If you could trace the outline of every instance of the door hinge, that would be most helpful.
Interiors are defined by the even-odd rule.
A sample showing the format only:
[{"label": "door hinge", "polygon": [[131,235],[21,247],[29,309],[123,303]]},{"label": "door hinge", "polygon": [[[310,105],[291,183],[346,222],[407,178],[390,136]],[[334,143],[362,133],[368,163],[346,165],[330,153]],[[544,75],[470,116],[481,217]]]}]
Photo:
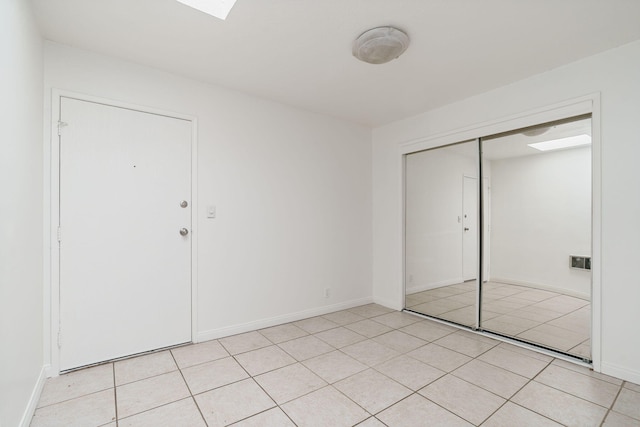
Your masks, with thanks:
[{"label": "door hinge", "polygon": [[61,227],[58,226],[57,229],[57,238],[58,242],[61,242]]},{"label": "door hinge", "polygon": [[58,121],[57,126],[57,131],[59,136],[61,136],[62,128],[68,125],[68,123],[60,121]]}]

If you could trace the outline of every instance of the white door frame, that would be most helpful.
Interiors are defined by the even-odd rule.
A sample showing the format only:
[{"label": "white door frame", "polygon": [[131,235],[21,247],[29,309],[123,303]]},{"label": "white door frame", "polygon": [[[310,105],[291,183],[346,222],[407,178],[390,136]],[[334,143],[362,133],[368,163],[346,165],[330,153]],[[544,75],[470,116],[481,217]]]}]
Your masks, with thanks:
[{"label": "white door frame", "polygon": [[45,242],[49,242],[48,247],[45,243],[45,271],[43,307],[44,311],[44,362],[47,367],[47,376],[52,377],[60,374],[60,351],[58,345],[58,339],[60,331],[60,250],[58,242],[57,229],[60,218],[60,159],[58,125],[60,114],[61,98],[65,97],[148,113],[191,121],[191,240],[191,342],[197,342],[197,259],[198,216],[197,179],[197,117],[158,109],[64,90],[52,89],[51,100],[51,119],[49,147],[45,147],[45,153],[49,153],[50,161],[48,165],[45,157],[45,183],[50,185],[49,199],[45,195]]}]

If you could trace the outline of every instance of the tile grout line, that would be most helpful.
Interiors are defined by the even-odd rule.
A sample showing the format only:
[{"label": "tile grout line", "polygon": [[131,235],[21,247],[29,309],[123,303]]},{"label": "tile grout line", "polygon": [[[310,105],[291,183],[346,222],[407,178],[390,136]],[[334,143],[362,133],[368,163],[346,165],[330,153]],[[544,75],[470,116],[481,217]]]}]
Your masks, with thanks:
[{"label": "tile grout line", "polygon": [[[191,388],[188,383],[184,375],[180,366],[175,358],[175,357],[172,351],[169,351],[172,358],[189,392],[191,400],[192,400],[196,407],[206,427],[207,426],[208,426],[207,420],[206,419],[192,392]],[[171,402],[169,403],[173,403],[175,402]]]},{"label": "tile grout line", "polygon": [[609,408],[607,408],[607,411],[601,423],[600,422],[600,426],[604,425],[604,423],[607,419],[609,415],[613,410],[613,408],[624,387],[624,380],[620,385],[618,391]]},{"label": "tile grout line", "polygon": [[119,425],[118,408],[117,392],[117,388],[115,372],[115,363],[112,363],[112,371],[114,387],[114,395],[115,417],[116,427],[120,426]]}]

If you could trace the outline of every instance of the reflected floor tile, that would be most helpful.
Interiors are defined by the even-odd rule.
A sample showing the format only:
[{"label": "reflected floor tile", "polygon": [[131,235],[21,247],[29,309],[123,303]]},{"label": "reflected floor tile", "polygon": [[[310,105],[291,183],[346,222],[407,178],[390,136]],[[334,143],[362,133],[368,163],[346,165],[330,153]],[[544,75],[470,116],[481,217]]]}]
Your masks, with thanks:
[{"label": "reflected floor tile", "polygon": [[425,420],[428,420],[428,425],[436,427],[469,427],[473,425],[466,421],[419,395],[414,394],[380,413],[376,416],[388,426],[401,427],[412,427],[425,425]]},{"label": "reflected floor tile", "polygon": [[465,307],[449,311],[439,315],[440,318],[454,322],[460,324],[468,326],[475,325],[476,321],[476,312],[475,307],[468,306]]},{"label": "reflected floor tile", "polygon": [[479,425],[501,406],[505,403],[505,399],[476,386],[451,375],[446,375],[438,380],[419,391],[420,394],[475,425]]},{"label": "reflected floor tile", "polygon": [[507,402],[483,424],[483,427],[504,427],[508,426],[529,427],[560,427],[561,425],[541,415],[510,402]]},{"label": "reflected floor tile", "polygon": [[159,407],[127,418],[121,419],[117,422],[119,427],[168,427],[173,426],[206,427],[204,420],[192,398],[182,400]]},{"label": "reflected floor tile", "polygon": [[37,409],[30,425],[32,427],[73,427],[100,426],[116,419],[114,390],[110,389],[79,397],[59,403]]},{"label": "reflected floor tile", "polygon": [[532,381],[513,397],[512,401],[526,408],[543,415],[565,425],[585,425],[583,426],[599,425],[602,421],[607,412],[607,409],[574,396],[536,382]]},{"label": "reflected floor tile", "polygon": [[294,422],[297,426],[302,427],[324,426],[341,427],[353,426],[371,416],[363,409],[331,386],[329,386],[301,397],[282,406],[283,410]]},{"label": "reflected floor tile", "polygon": [[541,308],[559,312],[565,314],[573,311],[585,306],[589,304],[589,301],[582,299],[565,295],[558,295],[535,304],[533,307],[539,307]]},{"label": "reflected floor tile", "polygon": [[195,396],[196,401],[209,427],[218,426],[224,426],[239,421],[276,406],[272,399],[257,385],[253,379],[248,379],[232,384]]},{"label": "reflected floor tile", "polygon": [[57,377],[47,379],[45,383],[37,406],[41,407],[60,402],[114,387],[113,370],[113,363],[93,367],[84,369],[61,375]]},{"label": "reflected floor tile", "polygon": [[532,306],[528,306],[518,310],[511,311],[513,312],[508,313],[513,316],[527,319],[543,323],[562,317],[563,314],[561,313]]},{"label": "reflected floor tile", "polygon": [[518,335],[517,337],[524,340],[545,345],[559,350],[566,351],[578,345],[588,338],[580,334],[553,326],[548,324],[544,324],[528,330]]}]

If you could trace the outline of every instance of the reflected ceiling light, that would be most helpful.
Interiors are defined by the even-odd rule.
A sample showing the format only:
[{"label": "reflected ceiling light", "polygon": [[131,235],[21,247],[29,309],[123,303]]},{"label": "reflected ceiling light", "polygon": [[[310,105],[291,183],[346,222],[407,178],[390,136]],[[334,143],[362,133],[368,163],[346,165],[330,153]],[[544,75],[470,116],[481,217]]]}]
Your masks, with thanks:
[{"label": "reflected ceiling light", "polygon": [[225,20],[236,1],[237,0],[176,0],[179,2],[220,19]]},{"label": "reflected ceiling light", "polygon": [[373,64],[380,64],[388,62],[399,57],[409,46],[409,38],[406,33],[394,27],[386,26],[371,29],[363,33],[353,42],[352,55],[362,61]]},{"label": "reflected ceiling light", "polygon": [[528,146],[541,151],[547,151],[570,148],[581,146],[590,145],[591,143],[591,136],[584,134],[574,136],[558,139],[529,144]]},{"label": "reflected ceiling light", "polygon": [[522,132],[523,135],[531,137],[536,136],[542,135],[543,134],[550,130],[551,127],[547,126],[548,127],[539,127],[527,130]]}]

